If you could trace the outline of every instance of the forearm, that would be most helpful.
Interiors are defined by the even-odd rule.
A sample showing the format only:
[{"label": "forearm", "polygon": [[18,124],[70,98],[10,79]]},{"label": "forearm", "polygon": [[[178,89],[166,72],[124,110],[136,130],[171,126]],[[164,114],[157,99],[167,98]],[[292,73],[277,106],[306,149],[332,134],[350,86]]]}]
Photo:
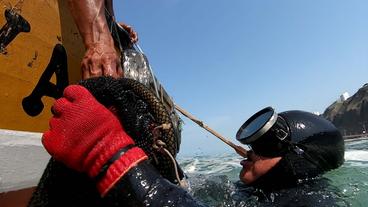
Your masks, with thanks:
[{"label": "forearm", "polygon": [[130,200],[134,200],[136,203],[133,205],[144,206],[149,206],[156,207],[154,206],[191,207],[203,207],[205,206],[199,203],[187,192],[183,189],[171,183],[165,179],[146,161],[131,169],[117,185],[111,190],[110,194],[110,198],[115,200],[120,200],[122,196],[130,195]]},{"label": "forearm", "polygon": [[[87,48],[96,43],[102,42],[105,44],[109,44],[114,45],[113,40],[110,34],[108,26],[105,15],[105,0],[68,0],[68,4],[74,19],[85,44],[86,48]],[[111,0],[109,0],[108,4],[112,11],[112,4]]]},{"label": "forearm", "polygon": [[105,0],[68,0],[68,5],[76,24],[83,39],[86,51],[81,64],[82,79],[86,79],[101,76],[111,76],[117,78],[123,76],[123,71],[121,67],[120,56],[115,48],[113,37],[111,35],[105,14],[106,12],[106,7],[109,12],[112,11],[112,0],[106,0],[106,6],[105,4]]}]

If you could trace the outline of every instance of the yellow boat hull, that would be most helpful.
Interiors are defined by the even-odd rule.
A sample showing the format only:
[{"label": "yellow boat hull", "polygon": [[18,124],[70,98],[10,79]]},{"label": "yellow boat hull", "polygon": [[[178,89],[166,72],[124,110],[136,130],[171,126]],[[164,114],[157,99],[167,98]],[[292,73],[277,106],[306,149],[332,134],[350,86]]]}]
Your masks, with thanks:
[{"label": "yellow boat hull", "polygon": [[[45,92],[40,100],[44,106],[42,109],[31,114],[25,110],[24,99],[30,96],[34,92],[37,85],[43,77],[45,82],[45,77],[52,83],[56,84],[56,78],[55,71],[51,71],[53,75],[47,75],[50,71],[45,71],[50,62],[54,47],[58,44],[62,46],[66,52],[68,83],[76,83],[80,78],[80,64],[84,51],[82,40],[67,8],[67,1],[63,0],[26,0],[22,1],[16,0],[0,1],[4,5],[0,5],[0,25],[1,29],[0,44],[0,112],[1,116],[0,123],[0,128],[23,131],[41,132],[48,128],[48,121],[51,116],[50,108],[51,108],[54,98],[48,96],[50,92]],[[17,15],[24,19],[29,25],[29,31],[16,31],[22,23],[13,20]],[[41,87],[43,91],[47,91],[47,85],[43,84]],[[30,108],[34,107],[31,102],[26,104]],[[50,66],[54,67],[58,65],[57,61],[56,64]],[[43,94],[38,93],[38,97]],[[23,30],[27,30],[26,26]]]}]

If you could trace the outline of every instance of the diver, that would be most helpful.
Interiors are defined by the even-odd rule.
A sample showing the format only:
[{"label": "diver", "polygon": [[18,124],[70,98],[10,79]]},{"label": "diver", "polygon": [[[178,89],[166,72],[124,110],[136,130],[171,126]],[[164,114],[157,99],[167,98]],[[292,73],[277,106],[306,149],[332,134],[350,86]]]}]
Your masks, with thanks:
[{"label": "diver", "polygon": [[321,117],[311,113],[300,111],[288,111],[277,114],[272,107],[268,107],[258,112],[248,119],[242,126],[237,133],[237,140],[250,146],[252,150],[248,154],[248,159],[241,162],[243,168],[239,176],[242,181],[247,184],[265,190],[274,190],[291,187],[306,179],[313,178],[323,173],[336,168],[343,164],[344,160],[344,141],[339,131],[332,123]]},{"label": "diver", "polygon": [[[147,161],[147,154],[140,148],[136,146],[133,140],[125,131],[119,120],[125,117],[116,117],[116,114],[98,102],[86,88],[73,84],[65,89],[63,97],[56,101],[52,109],[54,115],[50,122],[50,130],[44,133],[42,141],[50,155],[70,168],[87,174],[91,179],[90,183],[95,183],[101,196],[111,198],[113,206],[125,206],[126,197],[135,203],[130,206],[204,206],[185,190],[163,178]],[[252,149],[249,153],[248,159],[241,162],[243,168],[239,177],[244,183],[267,191],[295,186],[304,180],[315,177],[329,170],[337,168],[343,163],[344,151],[344,142],[340,133],[331,123],[320,117],[310,113],[299,111],[289,111],[278,114],[271,108],[265,108],[247,120],[237,133],[237,139],[244,144],[250,145]]]}]

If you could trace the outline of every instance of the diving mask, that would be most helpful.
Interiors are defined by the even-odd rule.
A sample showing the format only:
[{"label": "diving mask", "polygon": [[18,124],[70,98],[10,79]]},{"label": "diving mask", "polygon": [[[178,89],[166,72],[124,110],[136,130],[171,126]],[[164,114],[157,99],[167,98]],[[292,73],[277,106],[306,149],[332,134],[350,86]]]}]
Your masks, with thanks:
[{"label": "diving mask", "polygon": [[285,152],[289,150],[290,142],[290,131],[289,127],[286,122],[282,116],[278,115],[272,107],[268,107],[261,110],[252,116],[241,126],[236,135],[237,140],[244,144],[249,145],[256,154],[267,157],[273,157],[282,156]]}]

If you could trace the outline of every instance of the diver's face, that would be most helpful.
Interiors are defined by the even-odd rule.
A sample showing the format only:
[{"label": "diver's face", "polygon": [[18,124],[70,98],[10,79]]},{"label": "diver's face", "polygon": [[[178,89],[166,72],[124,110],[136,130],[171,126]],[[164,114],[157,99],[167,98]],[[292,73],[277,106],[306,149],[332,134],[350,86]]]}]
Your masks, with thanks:
[{"label": "diver's face", "polygon": [[241,161],[241,163],[240,163],[243,167],[240,173],[239,177],[241,181],[247,184],[250,184],[266,173],[278,163],[281,159],[281,157],[268,158],[257,155],[252,151],[251,150],[248,154],[248,159],[246,160]]}]

